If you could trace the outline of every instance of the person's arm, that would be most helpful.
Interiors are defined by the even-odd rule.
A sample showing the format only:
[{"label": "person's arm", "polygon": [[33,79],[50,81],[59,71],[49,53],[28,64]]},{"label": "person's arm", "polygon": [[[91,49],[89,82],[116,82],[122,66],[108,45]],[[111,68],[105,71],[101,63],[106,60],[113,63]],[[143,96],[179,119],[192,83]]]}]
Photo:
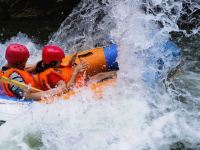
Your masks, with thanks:
[{"label": "person's arm", "polygon": [[70,80],[70,81],[65,84],[64,81],[60,81],[57,87],[56,87],[52,89],[50,89],[46,91],[39,92],[33,93],[28,91],[24,93],[24,97],[28,99],[33,99],[37,101],[41,100],[43,96],[44,97],[47,98],[49,97],[58,96],[70,90],[71,87],[74,86],[76,78],[79,72],[83,72],[86,71],[86,70],[88,66],[85,62],[82,62],[82,63],[76,66],[72,76]]},{"label": "person's arm", "polygon": [[58,86],[52,89],[50,89],[46,91],[39,92],[33,93],[28,91],[24,92],[24,97],[27,99],[32,99],[38,101],[42,99],[43,97],[47,98],[49,97],[58,96],[62,94],[64,94],[62,93],[66,90],[66,86],[64,81],[60,81]]},{"label": "person's arm", "polygon": [[31,65],[27,65],[24,70],[30,73],[33,73],[35,71],[36,67],[37,64],[29,64]]},{"label": "person's arm", "polygon": [[84,62],[82,62],[82,63],[76,66],[73,73],[71,78],[70,81],[65,84],[63,80],[63,82],[59,82],[59,85],[56,87],[52,89],[50,89],[46,91],[39,92],[33,93],[28,91],[24,92],[24,97],[27,99],[32,99],[38,101],[42,99],[42,97],[49,98],[47,97],[58,96],[64,93],[65,92],[69,91],[72,86],[74,86],[76,79],[77,76],[79,72],[84,72],[87,68],[88,65]]},{"label": "person's arm", "polygon": [[72,85],[73,87],[76,82],[76,78],[78,74],[78,73],[86,71],[88,67],[88,63],[87,65],[86,62],[81,62],[80,64],[76,66],[73,73],[71,78],[66,84],[66,89],[68,89],[72,87]]}]

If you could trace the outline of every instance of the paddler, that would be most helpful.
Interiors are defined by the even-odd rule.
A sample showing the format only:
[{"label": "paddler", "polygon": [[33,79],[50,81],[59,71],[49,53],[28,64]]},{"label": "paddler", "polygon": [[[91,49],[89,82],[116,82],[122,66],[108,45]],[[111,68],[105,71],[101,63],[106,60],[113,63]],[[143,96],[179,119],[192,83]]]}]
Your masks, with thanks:
[{"label": "paddler", "polygon": [[[33,87],[37,87],[35,83],[35,81],[33,77],[29,72],[25,71],[25,66],[28,59],[30,55],[28,50],[24,45],[18,44],[11,44],[7,47],[5,56],[7,61],[7,65],[2,67],[2,71],[4,76],[10,78],[11,80],[15,80],[22,83],[27,84]],[[13,85],[3,83],[1,84],[2,88],[2,89],[6,95],[13,97],[21,98],[26,97],[24,98],[30,99],[39,100],[46,95],[52,94],[57,95],[64,93],[62,92],[68,90],[69,85],[62,82],[57,82],[58,86],[53,88],[46,91],[39,92],[35,93],[30,92],[27,88],[27,90],[23,90]],[[74,70],[74,74],[76,75],[70,79],[69,78],[69,82],[73,83],[78,73],[85,70],[87,66],[85,64],[81,64],[77,66],[76,66]]]},{"label": "paddler", "polygon": [[64,81],[66,84],[67,88],[73,87],[75,85],[79,87],[85,85],[85,76],[81,73],[79,72],[83,72],[87,70],[87,65],[84,61],[79,65],[74,66],[72,65],[74,57],[72,59],[68,65],[66,66],[61,66],[62,60],[65,56],[64,52],[60,47],[53,45],[46,45],[42,50],[42,61],[38,62],[35,69],[35,73],[36,75],[34,77],[38,87],[39,88],[43,90],[47,90],[56,87],[59,81]]},{"label": "paddler", "polygon": [[[18,82],[31,85],[31,86],[35,87],[35,83],[32,77],[28,72],[24,71],[25,66],[28,59],[30,55],[28,50],[24,45],[18,44],[10,44],[7,48],[6,50],[5,57],[7,61],[7,65],[3,66],[1,71],[3,72],[4,76],[9,78],[12,80],[18,81]],[[24,91],[18,87],[17,87],[13,85],[3,83],[1,84],[3,92],[7,95],[13,97],[20,98],[20,99],[24,97]]]},{"label": "paddler", "polygon": [[[47,90],[53,88],[57,85],[58,81],[65,81],[66,84],[68,89],[75,86],[80,87],[84,85],[86,85],[86,79],[91,81],[92,82],[99,82],[103,80],[112,78],[116,75],[116,71],[104,72],[99,73],[91,77],[88,77],[86,72],[85,75],[84,75],[76,71],[80,66],[75,63],[75,59],[77,58],[77,53],[75,54],[74,55],[66,66],[62,66],[62,61],[64,57],[65,57],[64,52],[60,47],[53,45],[48,45],[43,48],[42,53],[42,61],[38,62],[35,69],[35,73],[38,74],[34,76],[36,82],[38,86],[38,88],[40,88],[43,90]],[[88,67],[88,66],[85,62],[81,62],[81,72],[86,71]]]}]

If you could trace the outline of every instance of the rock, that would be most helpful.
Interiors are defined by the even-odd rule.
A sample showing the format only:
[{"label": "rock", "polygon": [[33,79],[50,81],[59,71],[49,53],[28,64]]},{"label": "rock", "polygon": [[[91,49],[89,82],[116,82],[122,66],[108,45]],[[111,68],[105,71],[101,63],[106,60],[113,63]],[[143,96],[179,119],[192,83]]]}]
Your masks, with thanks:
[{"label": "rock", "polygon": [[5,123],[7,122],[3,120],[0,120],[0,126],[4,124]]},{"label": "rock", "polygon": [[46,42],[48,41],[48,37],[51,33],[56,31],[64,19],[70,14],[73,9],[81,0],[0,0],[0,37],[1,37],[0,41],[4,41],[8,39],[13,36],[15,36],[20,32],[27,34],[30,37],[40,41],[41,40]]},{"label": "rock", "polygon": [[49,17],[51,17],[57,20],[62,20],[66,18],[66,17],[80,1],[81,0],[28,0],[30,1],[24,0],[0,0],[0,18],[3,19],[7,20],[12,19],[35,19],[40,18],[49,19]]},{"label": "rock", "polygon": [[[189,31],[198,28],[200,25],[200,9],[198,8],[200,5],[200,1],[198,0],[183,0],[179,2],[183,3],[182,4],[182,9],[180,13],[180,17],[178,19],[177,24],[178,26],[181,30],[185,30]],[[172,7],[170,11],[166,11],[161,5],[154,5],[151,1],[143,0],[143,4],[141,5],[141,9],[147,14],[151,14],[156,16],[157,15],[160,13],[163,13],[167,15],[165,16],[171,16],[175,15],[178,16],[179,10],[176,10],[176,6]],[[163,26],[162,23],[158,21],[158,22],[161,28]],[[167,3],[170,3],[170,1],[167,1]],[[170,4],[169,4],[170,6],[172,5]]]},{"label": "rock", "polygon": [[182,3],[182,8],[183,6],[182,10],[180,18],[179,18],[177,23],[180,29],[187,30],[191,30],[199,27],[200,25],[200,9],[197,7],[200,5],[200,1],[196,1],[188,2],[187,1]]},{"label": "rock", "polygon": [[0,0],[0,19],[6,19],[8,16],[9,18],[8,7],[7,1]]}]

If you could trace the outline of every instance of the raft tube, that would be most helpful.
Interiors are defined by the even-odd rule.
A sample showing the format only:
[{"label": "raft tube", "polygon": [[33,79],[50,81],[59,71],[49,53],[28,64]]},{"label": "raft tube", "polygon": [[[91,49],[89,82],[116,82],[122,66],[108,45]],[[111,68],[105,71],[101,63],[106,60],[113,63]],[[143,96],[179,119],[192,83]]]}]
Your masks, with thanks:
[{"label": "raft tube", "polygon": [[[88,63],[87,75],[92,76],[98,73],[103,72],[118,70],[118,63],[116,62],[117,54],[117,46],[116,44],[112,44],[106,47],[101,47],[95,48],[81,52],[78,53],[75,62],[76,64],[80,64],[80,61],[86,61],[87,65]],[[69,55],[64,58],[62,64],[64,66],[68,64],[74,54],[70,55]]]}]

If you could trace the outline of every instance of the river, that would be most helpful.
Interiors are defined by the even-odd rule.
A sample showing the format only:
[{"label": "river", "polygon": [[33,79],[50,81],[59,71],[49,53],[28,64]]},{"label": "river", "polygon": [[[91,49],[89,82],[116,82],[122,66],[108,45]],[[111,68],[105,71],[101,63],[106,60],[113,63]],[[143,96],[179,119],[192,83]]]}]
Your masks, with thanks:
[{"label": "river", "polygon": [[[177,23],[182,11],[182,1],[178,0],[153,0],[149,1],[131,0],[86,0],[81,2],[65,20],[57,31],[50,36],[48,44],[57,44],[66,50],[66,54],[112,43],[118,44],[118,56],[117,60],[121,69],[118,71],[117,86],[107,88],[101,101],[95,101],[91,91],[85,89],[79,94],[73,97],[68,101],[59,100],[52,104],[47,105],[38,103],[22,106],[5,106],[4,109],[8,109],[9,113],[5,114],[0,112],[0,115],[9,118],[5,124],[0,127],[0,149],[20,150],[35,149],[48,150],[46,149],[57,150],[140,150],[197,149],[200,149],[199,143],[200,139],[200,91],[200,62],[199,26],[195,27],[190,31],[179,28]],[[143,75],[147,70],[157,68],[150,68],[146,67],[147,59],[149,55],[148,51],[143,53],[145,57],[138,57],[138,54],[151,47],[156,47],[151,53],[156,57],[165,59],[166,55],[159,52],[159,45],[171,39],[181,48],[181,60],[183,63],[177,72],[169,81],[166,81],[167,75],[163,75],[155,85],[144,84]],[[9,43],[14,42],[19,42],[25,44],[31,52],[31,57],[28,63],[36,63],[41,57],[40,53],[43,43],[35,43],[33,39],[22,33],[18,34],[5,42],[0,43],[0,48],[4,50]],[[198,1],[188,1],[194,9],[200,7]],[[1,64],[5,63],[3,59],[3,52],[2,55]],[[149,8],[145,12],[141,7]],[[154,6],[161,8],[153,10]]]}]

